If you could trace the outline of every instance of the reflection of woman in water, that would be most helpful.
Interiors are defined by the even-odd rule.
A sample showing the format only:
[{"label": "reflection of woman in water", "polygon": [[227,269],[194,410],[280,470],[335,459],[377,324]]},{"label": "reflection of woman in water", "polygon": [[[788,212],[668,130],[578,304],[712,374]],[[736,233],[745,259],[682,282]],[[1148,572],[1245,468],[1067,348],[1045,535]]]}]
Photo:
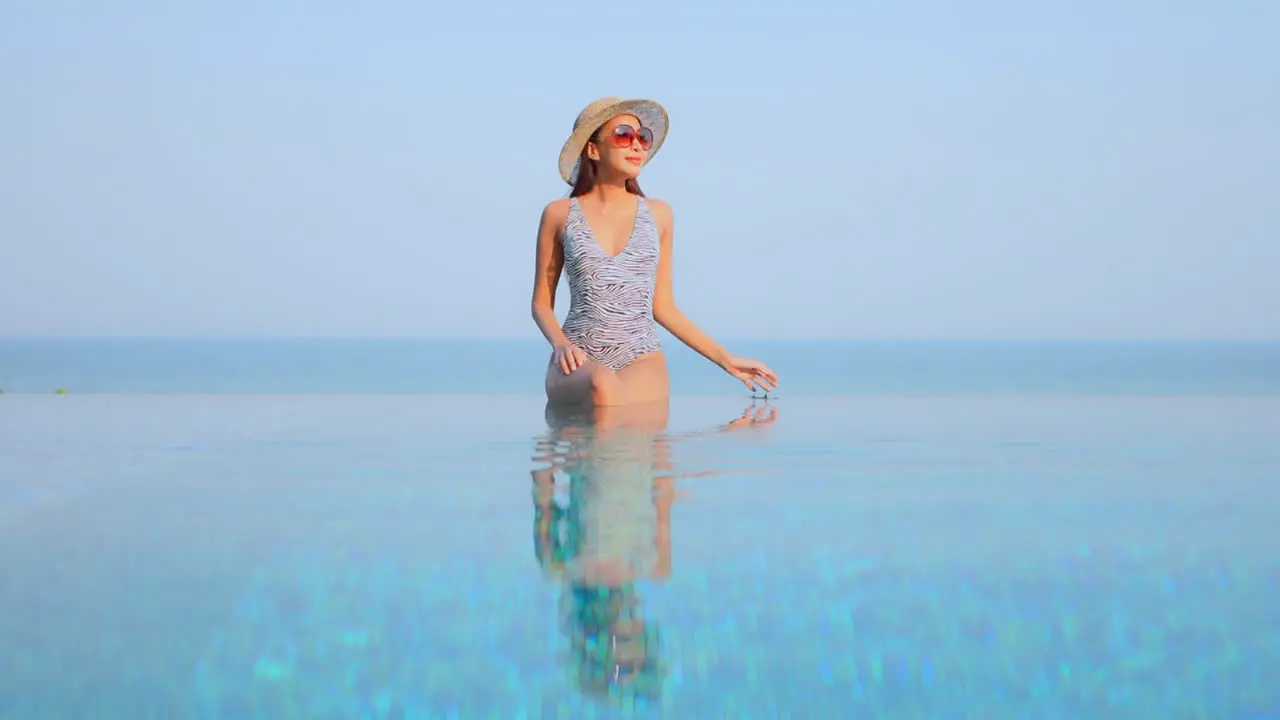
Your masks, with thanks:
[{"label": "reflection of woman in water", "polygon": [[[670,438],[664,435],[668,416],[666,404],[623,408],[596,408],[579,415],[549,405],[547,418],[551,431],[541,445],[541,457],[550,466],[533,471],[535,510],[535,549],[543,571],[564,583],[560,609],[577,683],[586,693],[599,696],[648,697],[660,691],[663,671],[659,658],[659,635],[656,627],[644,617],[636,586],[644,580],[665,580],[671,573],[670,511],[674,498],[674,473],[670,461]],[[777,412],[768,408],[747,414],[721,429],[735,429],[774,421]],[[558,470],[568,477],[567,502],[558,505],[555,498],[555,475]]]}]

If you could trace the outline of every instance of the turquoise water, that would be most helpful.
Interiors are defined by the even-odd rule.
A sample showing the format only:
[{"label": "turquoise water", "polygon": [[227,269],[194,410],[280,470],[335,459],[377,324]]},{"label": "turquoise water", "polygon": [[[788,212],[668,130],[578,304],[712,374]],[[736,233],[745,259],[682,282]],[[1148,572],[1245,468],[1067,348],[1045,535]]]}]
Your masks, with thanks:
[{"label": "turquoise water", "polygon": [[[280,384],[288,351],[245,357],[223,347],[219,365],[194,367],[138,351],[93,359],[60,347],[61,366],[19,366],[11,343],[0,366],[13,388],[0,401],[0,718],[718,717],[1053,718],[1280,718],[1280,400],[1270,348],[1194,348],[1145,375],[1124,369],[1141,347],[1105,347],[1080,356],[1039,346],[942,348],[973,363],[958,370],[910,347],[896,376],[887,345],[871,357],[777,353],[785,382],[809,389],[754,403],[731,385],[676,396],[667,415],[635,412],[583,418],[548,415],[539,397],[462,360],[417,354],[423,378],[402,367],[398,379],[420,395],[344,375],[354,365],[390,373],[394,362],[368,349],[310,358],[291,385]],[[879,378],[797,376],[822,364],[882,369]],[[1012,380],[981,369],[1022,368]],[[1056,370],[1033,364],[1052,355]]]}]

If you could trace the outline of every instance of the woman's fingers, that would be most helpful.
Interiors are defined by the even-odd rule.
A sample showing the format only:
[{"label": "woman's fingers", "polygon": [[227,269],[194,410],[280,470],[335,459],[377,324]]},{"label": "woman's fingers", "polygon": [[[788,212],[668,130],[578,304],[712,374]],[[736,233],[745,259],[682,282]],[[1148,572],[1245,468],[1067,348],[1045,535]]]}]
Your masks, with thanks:
[{"label": "woman's fingers", "polygon": [[762,367],[757,372],[758,377],[762,378],[770,384],[770,389],[776,389],[779,383],[776,373],[767,367]]},{"label": "woman's fingers", "polygon": [[586,360],[586,354],[580,349],[575,346],[571,346],[558,351],[557,358],[557,363],[563,374],[570,375],[585,364]]},{"label": "woman's fingers", "polygon": [[766,366],[761,365],[757,372],[769,380],[775,387],[778,383],[778,377],[774,371]]}]

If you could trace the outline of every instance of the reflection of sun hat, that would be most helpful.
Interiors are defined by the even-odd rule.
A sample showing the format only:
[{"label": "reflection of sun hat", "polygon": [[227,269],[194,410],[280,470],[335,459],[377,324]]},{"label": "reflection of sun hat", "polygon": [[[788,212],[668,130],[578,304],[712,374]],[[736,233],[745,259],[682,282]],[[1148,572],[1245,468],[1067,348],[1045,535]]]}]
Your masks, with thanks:
[{"label": "reflection of sun hat", "polygon": [[653,101],[641,99],[624,100],[612,97],[597,100],[584,108],[575,120],[572,133],[561,150],[558,165],[561,176],[568,184],[573,185],[577,175],[577,168],[583,148],[594,133],[606,122],[621,115],[633,115],[639,118],[643,126],[649,128],[653,134],[653,144],[648,153],[646,163],[655,155],[663,143],[669,127],[669,117],[664,107]]},{"label": "reflection of sun hat", "polygon": [[562,596],[561,601],[572,651],[572,672],[581,690],[593,696],[622,698],[655,697],[661,695],[668,670],[660,659],[661,632],[643,619],[633,587],[593,587],[573,583]]}]

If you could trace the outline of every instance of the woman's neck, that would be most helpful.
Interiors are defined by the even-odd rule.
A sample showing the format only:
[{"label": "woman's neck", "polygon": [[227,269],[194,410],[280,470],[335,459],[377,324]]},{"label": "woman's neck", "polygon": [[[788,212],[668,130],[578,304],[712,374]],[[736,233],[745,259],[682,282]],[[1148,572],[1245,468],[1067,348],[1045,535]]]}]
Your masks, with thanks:
[{"label": "woman's neck", "polygon": [[630,193],[626,187],[625,180],[615,182],[609,181],[597,182],[589,193],[602,205],[610,205],[619,202],[631,202]]}]

